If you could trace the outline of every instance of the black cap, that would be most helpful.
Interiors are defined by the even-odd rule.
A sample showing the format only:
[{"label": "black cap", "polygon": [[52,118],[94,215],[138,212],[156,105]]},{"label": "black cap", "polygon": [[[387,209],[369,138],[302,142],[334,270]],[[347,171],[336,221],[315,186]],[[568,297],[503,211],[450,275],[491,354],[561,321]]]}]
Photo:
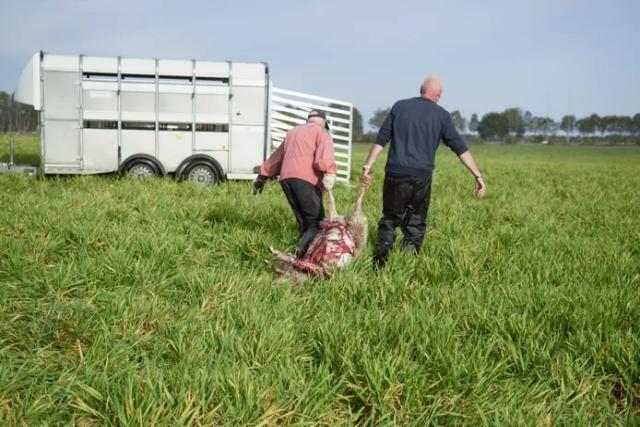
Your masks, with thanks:
[{"label": "black cap", "polygon": [[308,114],[308,119],[314,117],[319,117],[325,120],[325,129],[329,131],[329,126],[328,124],[326,112],[319,110],[311,110]]}]

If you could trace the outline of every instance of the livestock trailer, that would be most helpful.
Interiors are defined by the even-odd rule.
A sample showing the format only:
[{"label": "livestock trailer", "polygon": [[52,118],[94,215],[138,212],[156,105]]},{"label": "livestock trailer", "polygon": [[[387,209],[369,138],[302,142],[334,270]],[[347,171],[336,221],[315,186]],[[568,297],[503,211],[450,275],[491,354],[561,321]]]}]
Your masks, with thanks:
[{"label": "livestock trailer", "polygon": [[0,164],[0,171],[30,171],[45,175],[119,173],[139,177],[172,175],[181,180],[189,180],[202,184],[211,184],[226,179],[253,179],[257,168],[281,142],[290,128],[305,122],[308,111],[318,109],[326,111],[335,145],[339,181],[348,182],[350,172],[352,125],[352,103],[275,88],[272,84],[267,63],[218,62],[194,60],[139,59],[134,58],[56,55],[39,52],[34,55],[22,73],[13,97],[16,101],[33,106],[39,113],[40,143],[40,165],[15,165],[12,161]]}]

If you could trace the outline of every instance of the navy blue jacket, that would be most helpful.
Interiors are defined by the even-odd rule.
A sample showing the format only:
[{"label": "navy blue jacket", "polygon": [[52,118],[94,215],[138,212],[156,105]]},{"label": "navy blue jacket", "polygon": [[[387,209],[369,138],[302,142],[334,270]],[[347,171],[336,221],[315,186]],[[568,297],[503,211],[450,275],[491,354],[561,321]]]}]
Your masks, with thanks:
[{"label": "navy blue jacket", "polygon": [[434,169],[435,154],[440,140],[459,156],[468,150],[466,143],[456,130],[450,115],[446,110],[430,100],[421,97],[399,100],[394,104],[378,133],[376,143],[383,147],[391,141],[385,172],[394,175],[405,175],[430,178]]}]

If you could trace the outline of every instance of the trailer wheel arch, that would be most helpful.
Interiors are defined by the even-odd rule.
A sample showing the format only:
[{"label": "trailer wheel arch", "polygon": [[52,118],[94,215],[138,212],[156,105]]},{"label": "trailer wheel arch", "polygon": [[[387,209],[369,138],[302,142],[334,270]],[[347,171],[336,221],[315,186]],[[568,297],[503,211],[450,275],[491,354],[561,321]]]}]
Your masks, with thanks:
[{"label": "trailer wheel arch", "polygon": [[160,161],[153,156],[147,154],[139,153],[130,156],[121,163],[119,170],[120,175],[126,175],[131,168],[133,166],[138,163],[141,163],[149,165],[154,169],[154,172],[157,177],[163,177],[167,175],[166,170]]},{"label": "trailer wheel arch", "polygon": [[176,170],[175,175],[176,180],[183,181],[188,180],[188,174],[192,168],[198,165],[205,165],[211,168],[215,174],[215,184],[225,181],[226,179],[224,172],[219,162],[212,157],[205,154],[195,154],[182,161]]}]

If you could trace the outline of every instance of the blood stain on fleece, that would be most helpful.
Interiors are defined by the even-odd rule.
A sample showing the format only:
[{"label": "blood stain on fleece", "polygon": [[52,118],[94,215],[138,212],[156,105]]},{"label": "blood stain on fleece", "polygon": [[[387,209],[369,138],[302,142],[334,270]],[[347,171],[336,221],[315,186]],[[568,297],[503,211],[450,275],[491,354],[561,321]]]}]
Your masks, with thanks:
[{"label": "blood stain on fleece", "polygon": [[270,248],[277,260],[267,263],[275,274],[277,281],[286,281],[303,282],[313,277],[320,276],[329,276],[334,269],[344,267],[354,258],[360,255],[367,246],[368,234],[368,221],[362,210],[362,205],[364,194],[364,188],[361,188],[356,202],[351,212],[344,216],[338,216],[332,191],[328,191],[328,197],[329,217],[321,222],[321,228],[302,259],[297,259],[292,253],[286,253]]}]

